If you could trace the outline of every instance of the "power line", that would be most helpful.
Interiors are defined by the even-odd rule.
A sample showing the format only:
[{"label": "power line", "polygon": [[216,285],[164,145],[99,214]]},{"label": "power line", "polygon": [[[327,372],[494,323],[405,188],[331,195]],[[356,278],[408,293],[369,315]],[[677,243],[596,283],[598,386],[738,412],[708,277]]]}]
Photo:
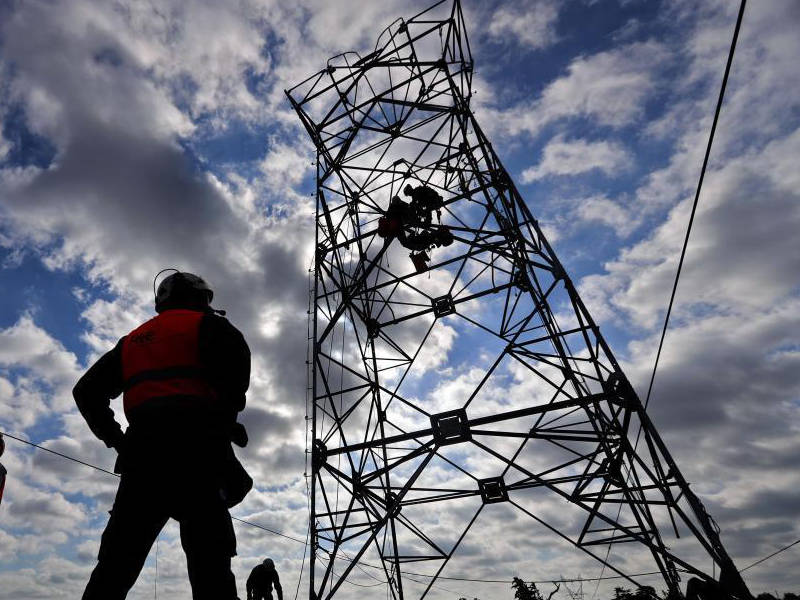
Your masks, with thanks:
[{"label": "power line", "polygon": [[[660,575],[661,571],[646,572],[633,574],[626,576],[618,575],[590,578],[564,578],[544,580],[539,580],[525,581],[525,583],[544,584],[548,583],[577,582],[584,582],[601,580],[618,579],[628,577],[635,577],[651,575]],[[498,580],[493,579],[465,578],[439,575],[435,579],[441,579],[451,581],[457,581],[475,583],[484,583],[511,584],[513,580],[505,579]],[[432,575],[415,572],[403,572],[404,575],[409,575],[417,577],[435,578]],[[378,569],[382,567],[366,563],[361,563],[365,566]]]},{"label": "power line", "polygon": [[304,543],[303,554],[303,558],[301,562],[300,575],[299,573],[294,600],[297,600],[302,579],[304,570],[305,563],[308,547],[309,546],[308,541],[310,533],[310,522],[306,534],[306,539]]},{"label": "power line", "polygon": [[103,468],[86,462],[81,460],[56,451],[24,439],[14,436],[3,431],[0,431],[2,435],[9,438],[45,451],[74,462],[84,465],[113,476],[119,477],[119,475]]},{"label": "power line", "polygon": [[762,563],[771,558],[796,545],[800,543],[800,539],[799,539],[783,547],[769,555],[751,564],[744,568],[739,571],[740,573],[745,571],[757,565]]},{"label": "power line", "polygon": [[741,0],[740,7],[733,35],[723,78],[702,166],[683,245],[667,310],[653,369],[649,384],[644,407],[647,408],[651,394],[659,360],[661,353],[678,285],[694,219],[709,159],[713,141],[720,113],[732,63],[745,8],[746,0]]},{"label": "power line", "polygon": [[[369,573],[362,568],[359,563],[354,561],[348,557],[339,557],[343,560],[347,560],[350,562],[354,562],[355,566],[359,567],[362,572],[369,577],[376,581],[376,583],[370,584],[361,584],[354,582],[350,581],[346,577],[343,581],[350,584],[362,587],[376,587],[379,585],[386,585],[389,581],[379,579]],[[331,568],[331,573],[332,571],[337,578],[342,576],[338,574]],[[320,556],[321,560],[325,560],[325,558]],[[330,562],[330,558],[326,559]],[[347,576],[349,577],[352,573]]]},{"label": "power line", "polygon": [[[527,581],[526,583],[542,584],[547,583],[578,582],[618,579],[628,577],[635,577],[661,574],[660,570],[633,574],[625,576],[618,575],[590,578],[563,578],[556,579]],[[119,475],[95,465],[65,454],[51,450],[43,446],[9,434],[0,430],[3,435],[36,448],[50,452],[66,459],[116,477]],[[511,584],[511,580],[503,580],[453,577],[441,575],[437,576],[409,571],[403,574],[419,577],[433,578],[446,580],[479,583]],[[309,542],[247,520],[232,516],[232,519],[270,533],[293,541],[308,546]],[[740,570],[742,572],[762,563],[800,543],[799,539],[785,546]],[[382,569],[382,567],[368,563],[357,563],[362,566],[377,569]],[[343,556],[342,560],[356,562],[352,558]]]},{"label": "power line", "polygon": [[231,516],[232,519],[243,523],[263,530],[275,535],[294,541],[298,543],[307,545],[308,542],[300,539],[269,528],[246,520],[237,517]]},{"label": "power line", "polygon": [[[732,38],[727,60],[705,153],[682,248],[660,338],[644,404],[644,411],[648,407],[661,354],[683,265],[705,175],[726,89],[747,0],[741,0],[740,6]],[[638,447],[642,426],[640,421],[633,450]],[[610,554],[611,544],[607,548],[606,557],[600,575],[604,573],[606,566],[605,562]],[[599,581],[592,595],[592,600],[598,591]],[[618,519],[622,508],[621,504],[617,518]]]},{"label": "power line", "polygon": [[[0,432],[5,436],[31,446],[57,455],[63,458],[119,478],[119,475],[95,465],[62,453],[51,450],[45,447],[27,440],[13,436],[5,432]],[[231,516],[232,519],[267,532],[293,541],[308,546],[308,540],[303,540],[259,524],[233,516]],[[440,576],[436,579],[470,582],[491,583],[500,583],[509,584],[510,580],[494,580],[463,578]],[[422,573],[408,572],[405,574],[420,577],[434,578],[434,576]],[[383,569],[380,566],[367,563],[358,563],[364,566],[377,569]],[[567,579],[566,581],[572,582],[585,581],[594,581],[595,577],[591,579]],[[532,583],[554,583],[561,580],[543,580],[541,581],[535,581]],[[638,576],[654,574],[658,572],[640,573]],[[345,557],[341,559],[353,562],[353,558]],[[621,576],[609,576],[604,579],[611,579],[618,578]]]},{"label": "power line", "polygon": [[[121,476],[111,471],[68,455],[53,450],[25,439],[14,436],[4,431],[0,431],[2,435],[33,447],[53,454],[70,461],[77,463],[118,478]],[[263,530],[278,536],[283,537],[302,544],[306,544],[307,542],[264,526],[233,516],[232,519]]]},{"label": "power line", "polygon": [[405,573],[406,577],[405,580],[410,581],[423,586],[428,585],[433,588],[439,589],[456,595],[457,596],[462,597],[462,593],[444,587],[440,585],[432,584],[426,584],[426,582],[416,580],[412,577],[408,576],[410,574]]},{"label": "power line", "polygon": [[[2,435],[9,438],[56,455],[67,460],[77,463],[118,478],[121,476],[111,471],[68,455],[53,450],[25,439],[14,436],[4,431],[0,431]],[[296,542],[305,544],[306,542],[297,538],[288,535],[261,525],[247,521],[232,515],[232,519],[266,531],[273,534],[289,539]]]}]

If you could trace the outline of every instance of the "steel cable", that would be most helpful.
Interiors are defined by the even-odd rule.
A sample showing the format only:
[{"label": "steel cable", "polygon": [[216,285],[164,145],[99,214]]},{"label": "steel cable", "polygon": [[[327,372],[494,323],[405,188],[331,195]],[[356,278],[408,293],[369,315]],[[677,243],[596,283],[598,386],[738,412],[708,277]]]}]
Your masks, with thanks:
[{"label": "steel cable", "polygon": [[[746,0],[741,0],[723,77],[716,105],[700,175],[695,193],[689,220],[677,268],[661,334],[644,404],[644,411],[648,407],[660,358],[685,257],[705,175],[724,97],[745,9]],[[642,426],[640,421],[634,446],[634,453],[639,443]],[[608,545],[605,560],[607,561],[610,554],[611,544]],[[592,600],[596,596],[599,586],[599,581],[592,595]],[[600,572],[601,578],[605,570],[605,563]],[[618,519],[623,505],[620,505],[617,518]]]},{"label": "steel cable", "polygon": [[[3,435],[36,448],[52,452],[66,459],[83,465],[119,478],[119,475],[92,464],[61,453],[54,452],[38,444],[10,435],[4,431],[0,431]],[[253,522],[232,516],[232,519],[267,532],[296,542],[301,544],[308,545],[308,541],[297,538]],[[482,583],[496,583],[511,584],[510,580],[503,580],[472,578],[466,578],[441,576],[435,578],[445,580]],[[562,578],[557,579],[525,581],[525,583],[543,584],[548,583],[597,581],[599,578]],[[794,542],[770,554],[740,570],[742,572],[762,563],[800,543],[800,538]],[[627,575],[633,577],[660,574],[660,570]],[[427,574],[412,572],[405,573],[415,577],[422,577],[433,578],[434,576]],[[606,580],[624,578],[622,575],[605,576],[601,579]],[[367,563],[359,563],[363,566],[382,570],[380,566]]]}]

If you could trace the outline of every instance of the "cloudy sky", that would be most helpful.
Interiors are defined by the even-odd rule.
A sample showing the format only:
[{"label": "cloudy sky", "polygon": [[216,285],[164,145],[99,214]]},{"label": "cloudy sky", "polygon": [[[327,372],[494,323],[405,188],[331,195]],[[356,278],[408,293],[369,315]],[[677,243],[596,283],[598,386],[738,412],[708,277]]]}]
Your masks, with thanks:
[{"label": "cloudy sky", "polygon": [[[313,237],[313,150],[282,92],[324,66],[327,57],[348,49],[368,51],[380,31],[398,16],[410,16],[429,3],[413,1],[142,0],[0,1],[0,429],[109,469],[115,454],[93,438],[73,405],[70,390],[86,366],[152,313],[152,276],[163,267],[175,266],[204,275],[216,289],[216,303],[245,334],[253,350],[254,370],[245,421],[252,443],[240,454],[258,487],[233,514],[302,539],[307,529],[303,472],[307,278]],[[489,2],[464,0],[476,67],[474,110],[637,388],[645,392],[738,8],[734,0],[556,0]],[[800,5],[793,0],[769,0],[748,7],[649,413],[688,478],[722,528],[723,541],[740,568],[800,537],[800,257],[796,232],[800,230],[800,68]],[[114,478],[9,440],[3,461],[10,475],[0,513],[0,599],[78,597],[91,571],[117,482]],[[599,566],[558,545],[546,552],[508,552],[499,518],[494,533],[468,547],[471,560],[447,575],[496,579],[598,576]],[[239,553],[234,565],[242,595],[247,571],[266,554],[274,557],[293,598],[304,546],[237,522]],[[167,526],[158,544],[158,594],[178,600],[191,597],[176,525]],[[800,591],[797,547],[744,573],[752,591]],[[435,597],[512,598],[509,587],[446,582]],[[130,598],[150,598],[156,581],[155,548]],[[344,586],[345,597],[367,597],[367,589]]]}]

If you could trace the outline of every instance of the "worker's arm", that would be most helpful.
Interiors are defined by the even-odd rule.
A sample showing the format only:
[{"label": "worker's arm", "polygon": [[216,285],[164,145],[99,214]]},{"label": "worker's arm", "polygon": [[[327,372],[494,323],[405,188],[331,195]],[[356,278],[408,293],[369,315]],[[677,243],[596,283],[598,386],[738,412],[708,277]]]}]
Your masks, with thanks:
[{"label": "worker's arm", "polygon": [[283,600],[283,595],[282,588],[277,571],[276,570],[274,577],[273,584],[279,600]]},{"label": "worker's arm", "polygon": [[256,571],[254,569],[249,576],[246,583],[247,599],[249,600],[253,600],[254,594],[255,581],[255,577]]},{"label": "worker's arm", "polygon": [[119,450],[124,436],[120,424],[115,420],[114,413],[110,406],[111,399],[116,398],[123,390],[122,364],[121,357],[123,340],[120,340],[114,348],[103,356],[82,376],[73,389],[73,396],[80,411],[95,436],[105,443],[107,447],[113,447]]},{"label": "worker's arm", "polygon": [[235,420],[237,413],[244,409],[246,400],[246,392],[249,386],[251,357],[249,348],[242,334],[227,319],[214,315],[207,315],[203,318],[199,337],[201,361],[207,366],[211,382],[222,400],[222,408],[227,414],[222,416],[232,424]]}]

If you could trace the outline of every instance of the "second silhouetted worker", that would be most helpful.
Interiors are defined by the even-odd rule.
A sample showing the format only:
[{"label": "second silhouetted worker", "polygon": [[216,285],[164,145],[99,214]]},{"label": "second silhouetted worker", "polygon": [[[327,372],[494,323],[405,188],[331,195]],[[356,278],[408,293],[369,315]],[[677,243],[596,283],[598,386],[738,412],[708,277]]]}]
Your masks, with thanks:
[{"label": "second silhouetted worker", "polygon": [[279,577],[272,559],[268,558],[253,569],[247,581],[247,600],[273,600],[272,591],[273,585],[279,600],[283,600],[282,588],[280,582]]}]

